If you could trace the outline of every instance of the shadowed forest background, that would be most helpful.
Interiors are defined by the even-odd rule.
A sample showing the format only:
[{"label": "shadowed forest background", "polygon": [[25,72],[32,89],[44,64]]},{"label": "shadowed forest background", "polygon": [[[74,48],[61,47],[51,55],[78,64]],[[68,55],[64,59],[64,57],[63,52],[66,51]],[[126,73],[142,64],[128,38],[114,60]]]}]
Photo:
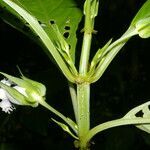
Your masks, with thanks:
[{"label": "shadowed forest background", "polygon": [[[150,100],[150,43],[150,39],[141,39],[137,36],[131,39],[120,52],[108,68],[101,79],[91,87],[91,126],[110,120],[119,118],[126,114],[131,109],[149,100]],[[12,75],[20,76],[17,66],[19,66],[25,76],[43,83],[47,88],[47,101],[61,112],[67,115],[73,115],[72,107],[68,87],[66,80],[55,65],[51,62],[47,56],[38,45],[33,42],[27,37],[7,24],[0,20],[0,71],[2,71]],[[0,150],[24,150],[28,149],[45,150],[73,150],[73,141],[68,134],[63,132],[55,123],[51,121],[51,117],[56,117],[40,106],[36,108],[24,107],[20,106],[10,115],[0,112]],[[99,32],[93,35],[93,42],[91,52],[92,56],[98,48],[103,46],[110,38],[117,39],[125,32],[134,16],[145,0],[100,0],[99,16],[96,18],[95,29]],[[150,135],[132,126],[127,126],[123,127],[119,127],[107,130],[95,136],[92,142],[93,143],[92,150],[97,150],[101,149],[106,150],[142,150],[140,149],[149,150],[150,148]],[[83,33],[80,32],[83,27],[83,18],[76,33],[79,40],[76,56],[79,57],[80,51],[79,47],[82,41],[82,37]],[[81,8],[82,5],[79,1],[78,3]]]}]

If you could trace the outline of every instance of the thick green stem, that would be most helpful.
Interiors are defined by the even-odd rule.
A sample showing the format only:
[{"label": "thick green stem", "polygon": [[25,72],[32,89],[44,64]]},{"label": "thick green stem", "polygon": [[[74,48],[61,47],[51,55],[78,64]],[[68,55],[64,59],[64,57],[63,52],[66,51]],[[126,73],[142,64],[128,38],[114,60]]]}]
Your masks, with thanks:
[{"label": "thick green stem", "polygon": [[[78,83],[77,84],[77,93],[78,111],[78,118],[77,122],[78,126],[79,146],[82,150],[84,149],[82,145],[83,145],[82,142],[84,138],[87,134],[89,132],[90,126],[90,88],[90,84],[86,82],[83,80],[82,82]],[[89,60],[91,45],[93,28],[94,24],[94,16],[92,15],[92,11],[95,10],[91,8],[92,2],[91,0],[86,0],[85,4],[84,5],[85,23],[83,31],[84,31],[84,34],[82,48],[80,60],[79,72],[79,76],[82,78],[83,76],[83,79],[86,78],[88,70]]]},{"label": "thick green stem", "polygon": [[89,108],[90,104],[89,106],[90,99],[89,101],[90,97],[90,87],[89,83],[83,83],[78,85],[77,86],[77,93],[78,109],[78,131],[80,143],[82,146],[82,142],[84,138],[87,134],[89,132],[90,126],[90,115]]}]

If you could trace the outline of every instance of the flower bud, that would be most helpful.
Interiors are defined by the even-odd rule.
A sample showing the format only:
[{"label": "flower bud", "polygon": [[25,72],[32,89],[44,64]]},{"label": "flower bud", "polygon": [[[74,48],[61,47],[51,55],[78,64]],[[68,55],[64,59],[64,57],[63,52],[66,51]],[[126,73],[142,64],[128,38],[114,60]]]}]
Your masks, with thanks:
[{"label": "flower bud", "polygon": [[0,81],[0,98],[2,101],[0,102],[0,106],[2,109],[4,111],[8,113],[14,109],[14,108],[13,104],[20,105],[28,105],[33,107],[37,107],[39,103],[45,99],[44,97],[46,92],[46,89],[44,85],[40,83],[27,78],[23,76],[21,78],[17,78],[1,72],[0,73],[1,74],[7,78],[9,80],[5,80],[5,79]]}]

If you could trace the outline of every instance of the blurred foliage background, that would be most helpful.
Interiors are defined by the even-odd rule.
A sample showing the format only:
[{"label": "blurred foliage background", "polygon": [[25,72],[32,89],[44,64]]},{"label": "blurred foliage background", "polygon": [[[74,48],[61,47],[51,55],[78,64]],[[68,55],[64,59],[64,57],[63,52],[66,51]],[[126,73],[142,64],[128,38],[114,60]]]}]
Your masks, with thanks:
[{"label": "blurred foliage background", "polygon": [[[99,123],[121,117],[132,108],[145,102],[150,99],[150,72],[149,68],[150,60],[150,39],[141,39],[136,36],[129,41],[113,61],[101,79],[91,87],[91,127]],[[16,66],[18,65],[25,75],[30,78],[41,82],[45,84],[47,88],[47,101],[53,106],[65,114],[73,117],[71,103],[66,80],[60,73],[56,67],[48,58],[41,48],[25,36],[0,20],[0,70],[6,73],[18,76],[19,74],[18,70]],[[35,108],[23,107],[19,106],[10,116],[0,111],[0,150],[23,150],[27,149],[46,150],[67,150],[74,149],[72,144],[73,140],[57,126],[52,122],[50,118],[55,116],[41,107]],[[99,14],[96,20],[95,30],[99,31],[96,35],[93,35],[93,43],[91,52],[92,56],[96,51],[98,47],[102,46],[111,38],[116,39],[122,35],[126,30],[134,16],[145,0],[100,0],[100,5]],[[92,142],[92,146],[91,150],[97,150],[101,149],[108,150],[139,150],[143,149],[146,150],[150,149],[150,135],[131,126],[127,126],[125,127],[120,127],[108,130],[100,134],[96,135]],[[77,32],[77,36],[79,39],[78,47],[80,47],[82,37],[82,33],[79,32],[83,27],[83,19]],[[78,1],[79,8],[82,8],[82,2]],[[77,58],[79,55],[81,51],[77,50]]]}]

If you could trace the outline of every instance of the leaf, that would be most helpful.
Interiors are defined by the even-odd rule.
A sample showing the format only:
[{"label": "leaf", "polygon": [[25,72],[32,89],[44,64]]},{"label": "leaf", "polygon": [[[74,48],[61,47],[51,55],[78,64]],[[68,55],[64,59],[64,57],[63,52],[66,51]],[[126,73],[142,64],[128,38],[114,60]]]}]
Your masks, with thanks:
[{"label": "leaf", "polygon": [[131,24],[134,25],[140,20],[146,18],[150,17],[150,0],[147,0],[143,5],[134,18],[135,19],[133,19]]},{"label": "leaf", "polygon": [[100,63],[103,58],[107,53],[106,49],[107,51],[107,49],[110,45],[112,41],[112,39],[110,39],[102,48],[98,49],[98,50],[94,56],[91,62],[89,74],[93,73],[94,72],[96,67],[98,64],[99,63]]},{"label": "leaf", "polygon": [[[126,114],[123,118],[130,118],[130,119],[139,117],[142,118],[149,118],[150,120],[150,111],[149,107],[150,105],[150,101],[147,102],[139,106],[134,108]],[[148,133],[150,133],[150,124],[143,124],[139,125],[136,125],[136,127]],[[138,116],[139,113],[140,116]]]},{"label": "leaf", "polygon": [[150,0],[147,0],[138,12],[137,15],[136,15],[131,23],[131,26],[135,27],[135,28],[137,31],[140,37],[145,38],[146,38],[150,37]]},{"label": "leaf", "polygon": [[3,1],[17,12],[21,17],[25,19],[30,26],[31,26],[34,31],[40,38],[47,48],[47,49],[53,57],[57,63],[61,70],[67,78],[69,81],[74,82],[74,77],[71,73],[69,69],[65,63],[63,59],[60,55],[53,43],[52,41],[42,27],[39,23],[38,20],[24,9],[15,3],[10,0],[3,0]]},{"label": "leaf", "polygon": [[148,18],[140,20],[138,23],[137,21],[136,28],[138,30],[139,34],[139,36],[143,38],[147,38],[150,37],[150,17],[148,17]]},{"label": "leaf", "polygon": [[[74,0],[58,0],[60,1],[54,0],[14,0],[12,1],[18,4],[29,12],[36,18],[37,18],[39,22],[44,29],[45,31],[52,40],[53,36],[52,32],[54,31],[51,30],[50,23],[56,23],[61,33],[65,36],[67,41],[71,47],[70,51],[72,56],[72,59],[74,59],[76,42],[77,41],[76,36],[76,32],[77,28],[82,16],[82,14],[80,10]],[[8,23],[15,27],[19,30],[25,33],[24,27],[30,28],[30,26],[23,21],[21,17],[9,7],[5,5],[1,0],[0,3],[1,7],[3,7],[3,13],[0,14],[0,18],[1,17]],[[9,18],[8,13],[9,12],[10,12],[15,15],[12,18],[12,14]],[[31,36],[31,31],[28,32],[30,33],[25,32],[30,36]],[[36,39],[37,43],[39,40]],[[16,20],[17,17],[17,21],[13,21]]]},{"label": "leaf", "polygon": [[53,121],[58,125],[65,131],[70,134],[73,138],[78,139],[78,137],[73,134],[70,130],[68,126],[60,122],[55,120],[55,119],[52,118]]}]

